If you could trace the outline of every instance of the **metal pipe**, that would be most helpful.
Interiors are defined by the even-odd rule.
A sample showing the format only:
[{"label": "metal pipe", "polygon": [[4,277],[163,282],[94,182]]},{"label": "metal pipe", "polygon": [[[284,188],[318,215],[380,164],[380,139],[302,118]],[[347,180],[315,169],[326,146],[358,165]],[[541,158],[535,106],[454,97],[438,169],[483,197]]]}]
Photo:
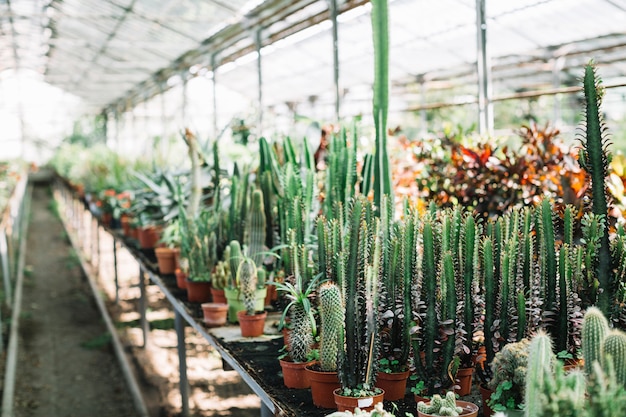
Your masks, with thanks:
[{"label": "metal pipe", "polygon": [[211,54],[212,84],[212,95],[213,117],[213,137],[217,140],[219,132],[218,129],[218,120],[217,97],[217,83],[216,70],[217,72],[216,63],[216,54]]},{"label": "metal pipe", "polygon": [[115,303],[119,305],[119,286],[118,271],[117,248],[117,241],[114,235],[112,233],[113,241],[113,262],[114,272],[115,294]]},{"label": "metal pipe", "polygon": [[486,134],[493,131],[493,107],[491,101],[491,72],[489,58],[487,48],[487,26],[485,6],[486,0],[476,0],[476,5],[477,60],[478,90],[478,117],[479,134]]},{"label": "metal pipe", "polygon": [[189,417],[189,389],[187,375],[186,350],[185,337],[185,323],[182,316],[179,311],[175,308],[175,328],[177,336],[177,347],[179,362],[179,388],[181,397],[182,411],[182,417]]},{"label": "metal pipe", "polygon": [[147,302],[147,297],[145,280],[144,271],[142,266],[140,263],[139,270],[139,277],[140,297],[139,301],[140,319],[140,326],[142,331],[143,337],[143,343],[142,347],[146,348],[148,344],[148,337],[149,331],[147,318],[146,314]]},{"label": "metal pipe", "polygon": [[257,64],[258,86],[258,117],[257,136],[260,137],[262,136],[263,128],[263,88],[262,67],[261,46],[262,48],[261,33],[260,29],[255,32],[255,36],[257,55]]},{"label": "metal pipe", "polygon": [[333,58],[333,75],[335,95],[335,119],[338,123],[340,119],[340,100],[339,73],[340,65],[339,60],[338,39],[337,0],[328,0],[329,6],[330,20],[332,24]]}]

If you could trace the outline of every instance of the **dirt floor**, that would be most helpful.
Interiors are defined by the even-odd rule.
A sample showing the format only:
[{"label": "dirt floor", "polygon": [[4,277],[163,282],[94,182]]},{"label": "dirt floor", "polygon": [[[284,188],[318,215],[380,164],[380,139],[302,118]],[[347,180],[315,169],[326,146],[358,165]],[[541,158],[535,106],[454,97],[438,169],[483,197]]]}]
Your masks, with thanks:
[{"label": "dirt floor", "polygon": [[[23,308],[20,325],[20,348],[16,386],[16,416],[78,417],[137,416],[127,385],[111,347],[110,337],[102,320],[77,257],[55,212],[49,187],[37,186],[34,190],[28,236]],[[150,331],[148,347],[144,348],[142,334],[138,326],[137,301],[139,294],[136,269],[129,254],[118,253],[120,268],[120,302],[114,303],[114,286],[108,281],[103,283],[102,293],[109,306],[131,362],[134,366],[151,416],[180,416],[181,405],[178,387],[178,361],[172,310],[156,288],[148,286]],[[241,380],[236,372],[223,372],[221,359],[201,337],[187,327],[186,334],[190,391],[190,415],[195,416],[259,416],[260,401]],[[111,276],[112,265],[106,262],[107,248],[105,240],[98,268],[103,276]]]}]

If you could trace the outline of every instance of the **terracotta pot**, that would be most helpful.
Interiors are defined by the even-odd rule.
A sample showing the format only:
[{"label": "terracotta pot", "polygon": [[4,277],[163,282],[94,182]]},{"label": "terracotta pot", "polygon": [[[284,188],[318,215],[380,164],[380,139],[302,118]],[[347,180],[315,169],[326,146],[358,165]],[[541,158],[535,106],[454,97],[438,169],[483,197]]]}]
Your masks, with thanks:
[{"label": "terracotta pot", "polygon": [[456,375],[457,384],[459,388],[455,392],[460,396],[465,396],[470,394],[472,385],[472,379],[474,368],[459,368]]},{"label": "terracotta pot", "polygon": [[267,316],[267,312],[257,313],[253,315],[247,315],[245,310],[237,312],[237,315],[241,331],[242,337],[254,337],[261,336],[264,332],[265,320]]},{"label": "terracotta pot", "polygon": [[391,401],[399,400],[405,397],[406,391],[406,386],[410,371],[407,370],[403,372],[388,373],[384,372],[378,372],[376,383],[376,387],[381,388],[384,392],[384,400]]},{"label": "terracotta pot", "polygon": [[180,249],[178,248],[174,248],[174,259],[175,269],[179,269],[181,268],[180,263]]},{"label": "terracotta pot", "polygon": [[[457,400],[456,403],[457,406],[462,408],[464,410],[458,415],[466,417],[477,417],[479,409],[477,405],[470,402],[463,401]],[[424,413],[418,410],[418,417],[428,417],[435,416],[437,415]]]},{"label": "terracotta pot", "polygon": [[[243,295],[238,289],[226,288],[224,290],[226,299],[229,306],[228,321],[232,323],[237,323],[237,312],[245,309],[243,302]],[[255,310],[260,311],[264,309],[264,302],[266,294],[267,286],[261,289],[257,289],[255,297]]]},{"label": "terracotta pot", "polygon": [[157,259],[158,266],[160,274],[164,275],[168,274],[172,274],[176,271],[174,256],[175,258],[175,250],[168,248],[155,248],[155,255]]},{"label": "terracotta pot", "polygon": [[186,281],[187,289],[187,297],[189,302],[203,303],[210,302],[211,298],[210,287],[210,282],[207,281],[201,282],[192,281],[188,277]]},{"label": "terracotta pot", "polygon": [[335,408],[336,406],[333,394],[334,390],[340,388],[340,385],[337,372],[323,372],[312,369],[311,366],[307,366],[305,369],[309,379],[313,403],[316,407],[323,408]]},{"label": "terracotta pot", "polygon": [[483,416],[486,417],[491,417],[494,413],[487,403],[487,402],[490,398],[492,393],[494,391],[490,389],[481,384],[479,386],[479,390],[481,394],[482,400]]},{"label": "terracotta pot", "polygon": [[266,296],[264,302],[265,306],[269,306],[273,303],[271,302],[277,299],[277,290],[275,285],[267,285],[267,289]]},{"label": "terracotta pot", "polygon": [[334,398],[336,406],[338,411],[349,411],[354,412],[354,409],[357,407],[363,411],[371,411],[377,403],[383,402],[384,390],[379,394],[367,397],[351,397],[340,395],[339,392],[341,390],[340,388],[333,391]]},{"label": "terracotta pot", "polygon": [[211,291],[212,299],[214,303],[222,303],[227,304],[227,301],[224,293],[224,289],[218,289],[211,286],[210,291]]},{"label": "terracotta pot", "polygon": [[209,327],[216,327],[223,326],[226,322],[228,309],[228,305],[224,303],[204,303],[201,305],[203,312],[204,319],[204,323]]},{"label": "terracotta pot", "polygon": [[102,212],[101,219],[100,218],[102,225],[106,227],[110,227],[113,218],[111,213],[105,213],[107,212],[103,213]]},{"label": "terracotta pot", "polygon": [[130,226],[130,232],[129,237],[133,239],[138,240],[139,233],[139,229],[138,227]]},{"label": "terracotta pot", "polygon": [[476,352],[476,354],[472,355],[472,361],[474,365],[478,365],[481,369],[484,369],[484,366],[486,362],[486,347],[484,346],[480,346]]},{"label": "terracotta pot", "polygon": [[131,233],[131,226],[130,221],[131,221],[129,216],[125,214],[122,214],[120,221],[124,236],[130,237]]},{"label": "terracotta pot", "polygon": [[161,228],[156,226],[148,226],[144,227],[138,228],[138,233],[137,240],[138,238],[140,248],[144,249],[148,249],[155,248],[160,240],[160,236]]},{"label": "terracotta pot", "polygon": [[279,361],[282,369],[284,384],[287,388],[302,389],[309,388],[310,384],[308,376],[304,367],[311,365],[314,361],[304,362],[294,362],[289,358],[285,359],[280,359]]},{"label": "terracotta pot", "polygon": [[175,271],[176,281],[178,288],[183,289],[187,289],[187,274],[180,269],[176,269]]}]

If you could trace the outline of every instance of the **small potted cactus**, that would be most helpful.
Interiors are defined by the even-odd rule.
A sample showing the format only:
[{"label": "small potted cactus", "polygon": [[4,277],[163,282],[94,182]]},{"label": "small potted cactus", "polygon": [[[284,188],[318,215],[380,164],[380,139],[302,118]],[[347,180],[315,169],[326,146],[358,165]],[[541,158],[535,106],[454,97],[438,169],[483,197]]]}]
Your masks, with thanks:
[{"label": "small potted cactus", "polygon": [[258,277],[260,271],[256,266],[255,262],[250,258],[244,257],[239,264],[237,271],[237,278],[243,298],[245,309],[237,312],[237,316],[240,326],[242,336],[247,337],[256,337],[262,335],[264,331],[264,326],[267,315],[266,311],[257,310],[256,298]]},{"label": "small potted cactus", "polygon": [[439,394],[435,394],[429,402],[418,402],[417,407],[418,417],[441,416],[455,416],[476,417],[479,409],[478,406],[472,403],[463,401],[456,400],[455,392],[449,390],[443,398]]},{"label": "small potted cactus", "polygon": [[495,356],[491,365],[492,369],[493,377],[489,382],[488,386],[493,392],[487,403],[493,411],[500,411],[509,417],[518,415],[522,417],[523,411],[526,376],[529,347],[530,343],[528,339],[523,339],[518,342],[510,343],[504,346]]}]

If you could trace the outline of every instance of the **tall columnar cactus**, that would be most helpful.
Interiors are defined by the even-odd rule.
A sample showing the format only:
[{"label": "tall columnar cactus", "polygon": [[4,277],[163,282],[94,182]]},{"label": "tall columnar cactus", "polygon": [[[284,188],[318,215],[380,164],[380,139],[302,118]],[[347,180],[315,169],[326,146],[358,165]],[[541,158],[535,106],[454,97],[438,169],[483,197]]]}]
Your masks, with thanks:
[{"label": "tall columnar cactus", "polygon": [[555,334],[555,345],[558,352],[567,350],[569,338],[570,323],[569,316],[569,303],[568,296],[571,290],[570,284],[572,273],[572,259],[570,255],[570,246],[564,243],[559,250],[559,273],[558,277],[559,289],[559,298],[558,313],[556,317]]},{"label": "tall columnar cactus", "polygon": [[610,330],[605,337],[602,346],[602,364],[605,370],[609,369],[608,361],[611,361],[617,382],[626,387],[626,335],[624,332],[617,330]]},{"label": "tall columnar cactus", "polygon": [[253,191],[252,196],[249,217],[247,224],[246,243],[248,256],[254,261],[257,266],[262,266],[266,249],[264,245],[266,234],[266,221],[263,202],[263,195],[261,190],[257,189]]},{"label": "tall columnar cactus", "polygon": [[466,333],[465,337],[466,339],[465,344],[470,352],[473,338],[475,320],[474,299],[478,267],[479,233],[479,228],[472,214],[467,214],[463,222],[462,229],[459,254],[460,254],[459,264],[462,268],[463,286],[462,290],[463,298],[463,328]]},{"label": "tall columnar cactus", "polygon": [[322,284],[318,290],[319,309],[320,321],[320,335],[319,358],[321,370],[328,372],[337,370],[337,363],[339,359],[339,350],[343,346],[344,334],[344,304],[339,287],[334,282],[327,281]]},{"label": "tall columnar cactus", "polygon": [[243,296],[246,313],[248,315],[254,315],[256,310],[255,305],[255,298],[257,286],[257,269],[254,261],[249,258],[244,258],[240,263],[237,270],[237,277]]},{"label": "tall columnar cactus", "polygon": [[550,383],[554,369],[555,357],[552,350],[551,338],[545,332],[538,332],[532,339],[530,344],[526,376],[525,393],[525,417],[541,417],[544,405],[541,401],[545,390],[545,385]]},{"label": "tall columnar cactus", "polygon": [[451,251],[446,251],[442,256],[442,264],[440,268],[442,272],[441,283],[441,302],[442,300],[441,314],[442,322],[447,323],[448,331],[445,333],[449,336],[443,341],[442,352],[443,363],[441,379],[446,380],[448,373],[448,366],[452,361],[454,355],[455,341],[456,319],[457,297],[455,285],[455,273],[453,257]]},{"label": "tall columnar cactus", "polygon": [[495,320],[496,302],[496,296],[497,290],[494,273],[494,262],[493,243],[491,237],[487,236],[481,240],[482,270],[482,280],[484,287],[485,310],[484,331],[485,345],[487,357],[487,363],[491,363],[495,354],[493,339],[493,325]]},{"label": "tall columnar cactus", "polygon": [[291,332],[289,333],[290,351],[290,355],[295,362],[305,362],[307,359],[312,346],[314,342],[312,323],[310,317],[305,308],[301,303],[294,303],[290,310],[291,326]]},{"label": "tall columnar cactus", "polygon": [[[438,330],[437,311],[436,307],[437,299],[437,276],[435,246],[435,235],[433,221],[430,216],[426,216],[423,221],[422,230],[423,258],[422,257],[423,287],[423,293],[426,304],[426,311],[424,327],[424,344],[425,374],[431,377],[434,375],[435,353],[435,342]],[[429,390],[432,390],[432,384],[429,383]]]},{"label": "tall columnar cactus", "polygon": [[[609,141],[607,137],[607,129],[600,110],[603,92],[600,78],[597,76],[595,66],[591,63],[586,66],[583,81],[585,104],[584,119],[584,133],[581,138],[582,148],[579,155],[579,162],[581,166],[589,175],[591,179],[592,211],[596,216],[608,217],[608,210],[606,182],[611,156],[608,150]],[[609,240],[609,229],[605,228],[601,237],[598,256],[597,275],[599,283],[598,306],[607,316],[611,313],[610,309],[614,299],[613,278]]]},{"label": "tall columnar cactus", "polygon": [[389,85],[388,75],[389,65],[388,61],[389,55],[388,7],[387,0],[372,0],[372,11],[371,16],[373,31],[375,68],[373,108],[374,121],[376,130],[376,147],[374,157],[374,202],[377,208],[381,207],[382,197],[386,195],[392,198],[390,163],[387,148],[387,120]]},{"label": "tall columnar cactus", "polygon": [[529,208],[524,208],[524,220],[521,239],[522,249],[521,255],[522,281],[524,289],[524,295],[530,298],[534,271],[534,251],[535,247],[534,232],[532,229],[532,210]]},{"label": "tall columnar cactus", "polygon": [[552,208],[548,199],[543,199],[538,209],[538,223],[541,237],[539,258],[540,262],[541,284],[543,289],[542,294],[545,299],[545,310],[555,313],[556,309],[557,281],[557,272],[556,245],[554,235],[554,228],[552,214]]},{"label": "tall columnar cactus", "polygon": [[582,329],[582,350],[585,361],[585,371],[587,375],[592,375],[594,362],[601,362],[602,350],[602,345],[605,337],[609,330],[607,319],[597,307],[589,307],[584,315]]},{"label": "tall columnar cactus", "polygon": [[240,264],[243,260],[243,256],[240,243],[236,240],[232,240],[229,246],[229,258],[226,260],[229,262],[231,277],[230,282],[228,286],[232,288],[236,288],[238,280],[237,277],[237,272]]}]

